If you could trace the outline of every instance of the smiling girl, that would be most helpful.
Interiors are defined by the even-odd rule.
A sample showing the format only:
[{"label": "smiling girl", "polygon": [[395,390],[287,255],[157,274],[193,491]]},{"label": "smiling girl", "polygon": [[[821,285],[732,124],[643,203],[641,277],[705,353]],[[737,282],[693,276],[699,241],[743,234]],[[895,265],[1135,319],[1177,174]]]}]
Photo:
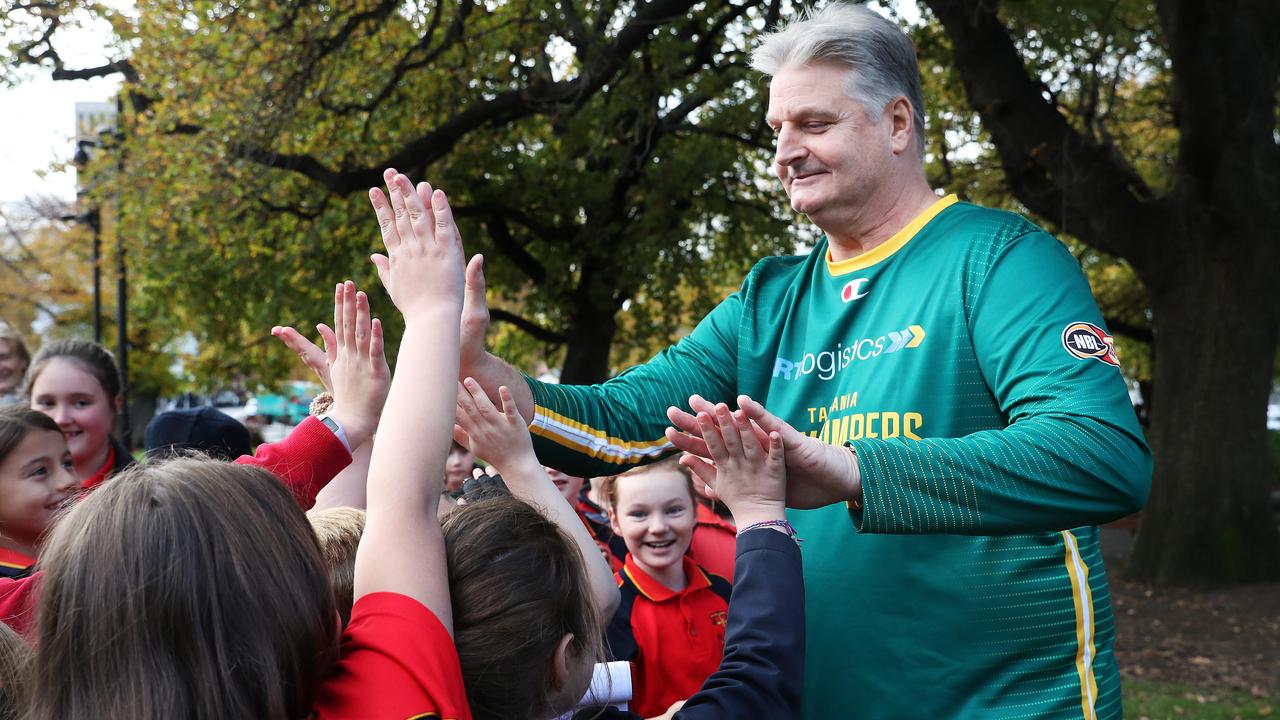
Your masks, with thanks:
[{"label": "smiling girl", "polygon": [[0,577],[13,577],[21,574],[35,562],[37,545],[57,514],[75,494],[81,484],[74,472],[71,457],[59,428],[49,417],[21,406],[0,407]]},{"label": "smiling girl", "polygon": [[90,490],[112,475],[134,463],[129,450],[112,436],[115,418],[122,401],[119,371],[110,352],[98,344],[80,340],[49,343],[37,353],[29,373],[28,392],[31,408],[52,417],[65,438],[78,476],[84,489]]},{"label": "smiling girl", "polygon": [[613,659],[630,661],[635,666],[632,711],[646,718],[663,714],[672,703],[691,697],[720,665],[724,648],[725,628],[731,588],[729,581],[707,572],[686,555],[697,523],[693,484],[689,472],[672,458],[627,472],[613,479],[608,491],[612,528],[624,540],[629,552],[618,577],[622,601],[606,632]]}]

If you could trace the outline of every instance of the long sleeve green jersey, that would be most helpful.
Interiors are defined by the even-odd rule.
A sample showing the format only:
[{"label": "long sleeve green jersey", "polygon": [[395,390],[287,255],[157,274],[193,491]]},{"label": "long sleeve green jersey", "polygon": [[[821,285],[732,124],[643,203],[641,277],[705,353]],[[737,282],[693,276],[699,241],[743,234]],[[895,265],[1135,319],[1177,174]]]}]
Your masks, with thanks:
[{"label": "long sleeve green jersey", "polygon": [[686,407],[691,394],[732,405],[745,393],[797,428],[832,444],[849,444],[862,469],[863,509],[839,505],[788,514],[803,539],[807,626],[805,718],[1120,718],[1119,676],[1112,651],[1114,628],[1096,525],[1140,508],[1149,487],[1152,462],[1121,377],[1113,344],[1077,262],[1056,239],[1017,215],[942,198],[888,241],[864,255],[833,263],[824,239],[808,256],[767,258],[687,337],[647,362],[596,386],[562,386],[529,381],[536,407],[531,429],[542,461],[582,477],[613,474],[671,451],[663,436],[667,406]]}]

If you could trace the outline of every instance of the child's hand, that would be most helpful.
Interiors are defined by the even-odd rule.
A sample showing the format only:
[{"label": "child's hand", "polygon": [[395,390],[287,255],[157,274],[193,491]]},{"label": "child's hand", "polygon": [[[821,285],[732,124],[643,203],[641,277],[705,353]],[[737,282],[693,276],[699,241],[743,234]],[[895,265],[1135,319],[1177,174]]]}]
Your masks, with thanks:
[{"label": "child's hand", "polygon": [[370,318],[368,296],[356,290],[354,283],[348,281],[337,286],[335,293],[333,338],[325,340],[332,350],[328,364],[334,402],[329,413],[341,424],[353,449],[367,441],[378,424],[390,385],[391,375],[384,353],[383,329],[379,320]]},{"label": "child's hand", "polygon": [[388,189],[389,201],[377,187],[368,192],[379,222],[387,255],[376,254],[371,257],[378,271],[379,277],[407,324],[423,318],[433,310],[444,310],[456,326],[461,313],[463,286],[462,243],[445,194],[424,182],[415,189],[407,177],[390,168],[383,172]]},{"label": "child's hand", "polygon": [[725,404],[718,404],[713,413],[699,412],[696,420],[713,462],[688,454],[682,457],[680,462],[696,474],[730,509],[738,526],[743,527],[763,521],[785,519],[786,478],[781,435],[775,431],[765,435],[769,445],[762,445],[761,437],[743,411],[731,412]]},{"label": "child's hand", "polygon": [[467,377],[458,385],[456,421],[454,439],[470,448],[475,455],[493,464],[504,474],[514,473],[528,465],[537,465],[538,472],[545,475],[534,453],[527,424],[518,411],[510,390],[505,386],[499,387],[499,396],[503,406],[501,410],[495,407],[479,384],[472,377]]},{"label": "child's hand", "polygon": [[274,326],[270,333],[278,339],[291,351],[298,355],[305,365],[311,369],[317,376],[325,391],[332,393],[333,389],[329,368],[333,361],[336,347],[336,339],[333,331],[328,325],[321,323],[316,326],[326,350],[322,350],[291,326]]}]

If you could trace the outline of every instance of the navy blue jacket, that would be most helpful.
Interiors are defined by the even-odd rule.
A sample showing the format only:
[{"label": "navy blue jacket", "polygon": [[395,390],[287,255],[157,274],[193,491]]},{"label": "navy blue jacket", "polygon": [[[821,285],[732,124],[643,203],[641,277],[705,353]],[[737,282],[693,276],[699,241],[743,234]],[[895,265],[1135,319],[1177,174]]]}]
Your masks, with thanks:
[{"label": "navy blue jacket", "polygon": [[[728,720],[738,718],[766,718],[782,720],[799,717],[804,673],[805,633],[804,589],[800,551],[792,539],[774,530],[758,529],[737,536],[735,575],[726,628],[724,656],[718,669],[675,715],[676,720]],[[640,716],[614,709],[584,709],[575,714],[574,719],[633,720]]]}]

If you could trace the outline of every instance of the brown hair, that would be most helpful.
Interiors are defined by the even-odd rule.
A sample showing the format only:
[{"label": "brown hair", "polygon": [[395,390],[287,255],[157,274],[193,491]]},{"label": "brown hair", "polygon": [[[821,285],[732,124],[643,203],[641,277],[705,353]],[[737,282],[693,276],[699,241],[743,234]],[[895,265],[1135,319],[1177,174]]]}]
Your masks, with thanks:
[{"label": "brown hair", "polygon": [[584,562],[575,544],[562,530],[533,507],[513,497],[500,495],[463,504],[444,518],[442,525],[448,562],[455,642],[461,663],[468,702],[475,720],[507,720],[553,716],[568,709],[552,707],[551,688],[554,653],[565,634],[573,633],[569,652],[599,660],[602,656],[603,619],[599,617],[590,592]]},{"label": "brown hair", "polygon": [[66,340],[47,344],[38,351],[27,375],[25,395],[29,398],[36,379],[50,361],[57,359],[70,359],[96,379],[106,394],[108,400],[114,400],[121,392],[122,385],[119,370],[113,355],[105,348],[99,344],[83,340]]},{"label": "brown hair", "polygon": [[27,666],[32,656],[31,648],[20,635],[6,624],[0,622],[0,720],[7,720],[16,717],[15,709],[22,706],[26,696]]},{"label": "brown hair", "polygon": [[22,442],[32,430],[42,430],[62,433],[55,421],[47,415],[24,406],[6,406],[0,408],[0,463]]},{"label": "brown hair", "polygon": [[331,586],[344,629],[349,622],[354,600],[354,569],[356,553],[365,526],[366,514],[364,510],[350,507],[335,507],[306,513],[319,543],[322,557],[328,569]]},{"label": "brown hair", "polygon": [[619,475],[607,478],[604,484],[604,491],[609,507],[605,509],[611,514],[615,512],[617,505],[618,482],[622,478],[629,478],[662,472],[674,472],[680,474],[686,479],[691,502],[696,504],[698,497],[693,485],[692,474],[689,469],[678,462],[680,456],[677,452],[652,463],[634,468]]},{"label": "brown hair", "polygon": [[181,457],[164,463],[134,466],[85,498],[54,527],[40,557],[44,573],[37,611],[37,651],[30,671],[28,719],[35,720],[97,717],[218,719],[248,717],[276,720],[296,720],[308,714],[316,690],[337,654],[336,609],[316,538],[292,495],[274,476],[259,468]]}]

